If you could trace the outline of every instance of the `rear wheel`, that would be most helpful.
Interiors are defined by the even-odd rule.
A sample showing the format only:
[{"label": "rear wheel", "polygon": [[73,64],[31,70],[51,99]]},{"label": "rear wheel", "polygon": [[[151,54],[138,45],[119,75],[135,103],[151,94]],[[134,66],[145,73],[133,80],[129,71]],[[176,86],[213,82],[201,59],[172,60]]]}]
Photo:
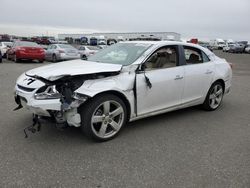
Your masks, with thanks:
[{"label": "rear wheel", "polygon": [[203,102],[203,107],[205,110],[212,111],[217,109],[221,104],[223,97],[224,92],[223,87],[221,83],[222,82],[215,82],[211,87],[209,90],[204,103]]},{"label": "rear wheel", "polygon": [[16,64],[17,62],[18,64],[19,60],[16,55],[15,53],[13,59]]},{"label": "rear wheel", "polygon": [[81,113],[82,125],[81,127],[84,133],[89,137],[97,141],[106,141],[111,139],[118,135],[120,131],[125,123],[127,118],[127,112],[126,107],[123,101],[118,97],[114,95],[109,94],[105,94],[97,97],[92,100],[81,109]]},{"label": "rear wheel", "polygon": [[53,63],[57,62],[57,58],[55,54],[53,54],[52,57],[52,62],[55,62]]},{"label": "rear wheel", "polygon": [[87,60],[87,56],[86,55],[82,55],[82,60]]},{"label": "rear wheel", "polygon": [[45,61],[43,60],[39,60],[39,63],[43,63]]}]

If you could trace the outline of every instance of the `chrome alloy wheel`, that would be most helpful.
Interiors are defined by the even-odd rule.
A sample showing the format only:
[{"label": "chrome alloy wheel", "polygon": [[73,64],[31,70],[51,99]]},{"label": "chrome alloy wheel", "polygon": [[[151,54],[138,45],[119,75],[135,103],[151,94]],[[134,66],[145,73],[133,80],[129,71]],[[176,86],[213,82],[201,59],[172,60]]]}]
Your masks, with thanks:
[{"label": "chrome alloy wheel", "polygon": [[101,104],[95,109],[91,119],[91,128],[93,132],[97,137],[102,138],[109,138],[113,136],[117,133],[118,133],[122,126],[124,121],[124,110],[122,106],[117,102],[112,100],[108,101],[106,101]]},{"label": "chrome alloy wheel", "polygon": [[212,109],[216,109],[220,104],[222,100],[223,96],[223,89],[221,85],[220,84],[216,84],[212,90],[209,96],[209,104]]}]

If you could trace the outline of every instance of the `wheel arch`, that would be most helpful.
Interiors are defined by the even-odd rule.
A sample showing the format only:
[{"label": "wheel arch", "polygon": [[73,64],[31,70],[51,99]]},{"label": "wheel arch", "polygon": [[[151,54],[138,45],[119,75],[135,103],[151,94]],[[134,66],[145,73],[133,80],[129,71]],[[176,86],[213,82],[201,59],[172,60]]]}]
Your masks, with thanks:
[{"label": "wheel arch", "polygon": [[120,98],[124,103],[126,107],[127,113],[127,121],[129,121],[131,114],[131,105],[129,101],[126,96],[122,93],[118,91],[114,90],[110,90],[108,91],[104,91],[99,93],[94,96],[94,98],[99,96],[102,95],[107,94],[111,94],[116,96]]},{"label": "wheel arch", "polygon": [[225,81],[222,79],[218,79],[214,81],[211,86],[215,83],[217,82],[221,83],[223,88],[223,92],[225,92]]},{"label": "wheel arch", "polygon": [[124,103],[126,107],[127,113],[127,119],[126,121],[128,122],[130,118],[131,114],[131,105],[129,101],[126,96],[122,93],[118,91],[114,90],[110,90],[106,91],[103,91],[99,93],[96,94],[90,98],[90,99],[86,101],[86,103],[82,103],[84,104],[80,106],[83,107],[83,106],[87,105],[85,104],[92,101],[99,96],[107,94],[111,94],[116,96],[120,98]]}]

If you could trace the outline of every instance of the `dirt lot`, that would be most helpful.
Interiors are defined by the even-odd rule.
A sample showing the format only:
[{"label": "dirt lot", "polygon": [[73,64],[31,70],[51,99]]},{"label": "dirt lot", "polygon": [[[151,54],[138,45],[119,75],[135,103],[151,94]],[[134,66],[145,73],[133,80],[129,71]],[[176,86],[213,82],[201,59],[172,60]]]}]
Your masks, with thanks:
[{"label": "dirt lot", "polygon": [[26,110],[12,111],[16,106],[13,99],[13,89],[16,79],[22,72],[42,65],[38,63],[16,63],[5,61],[0,66],[0,145],[0,187],[115,187],[143,187],[208,187],[219,188],[250,187],[250,54],[231,54],[216,52],[220,56],[225,58],[230,62],[234,63],[233,84],[231,93],[224,98],[223,105],[215,112],[206,112],[194,107],[130,123],[116,139],[103,143],[95,143],[86,139],[78,128],[69,128],[63,131],[57,130],[53,124],[44,122],[41,132],[30,136],[28,140],[24,138],[23,129],[31,123],[31,114]]}]

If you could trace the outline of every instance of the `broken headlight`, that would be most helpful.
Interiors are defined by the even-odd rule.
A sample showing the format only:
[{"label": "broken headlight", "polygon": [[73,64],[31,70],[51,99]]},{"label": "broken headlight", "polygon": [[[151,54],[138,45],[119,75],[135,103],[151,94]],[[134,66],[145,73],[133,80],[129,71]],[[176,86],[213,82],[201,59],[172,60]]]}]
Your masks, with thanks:
[{"label": "broken headlight", "polygon": [[41,88],[36,92],[38,93],[35,93],[34,98],[37,100],[54,99],[59,99],[61,98],[61,94],[56,90],[56,86],[55,85],[53,86],[45,86]]}]

